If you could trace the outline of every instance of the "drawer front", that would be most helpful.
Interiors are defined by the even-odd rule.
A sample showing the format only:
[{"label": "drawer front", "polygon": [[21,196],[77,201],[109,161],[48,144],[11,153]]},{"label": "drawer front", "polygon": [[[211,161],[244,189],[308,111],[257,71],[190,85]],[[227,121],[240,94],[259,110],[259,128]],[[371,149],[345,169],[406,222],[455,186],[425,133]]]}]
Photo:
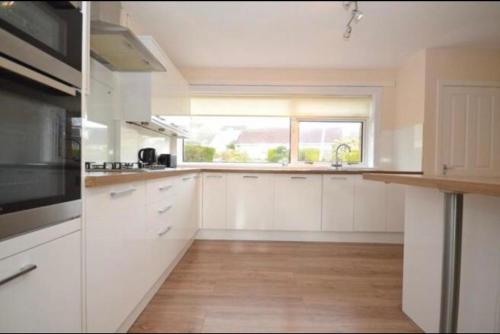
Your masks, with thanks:
[{"label": "drawer front", "polygon": [[75,232],[66,236],[44,244],[0,261],[0,281],[14,278],[0,285],[0,332],[81,332],[81,242],[81,232]]},{"label": "drawer front", "polygon": [[146,199],[147,203],[156,203],[156,202],[168,200],[174,196],[177,192],[177,187],[176,183],[178,182],[178,178],[174,177],[169,177],[167,178],[163,178],[154,180],[150,180],[146,182]]}]

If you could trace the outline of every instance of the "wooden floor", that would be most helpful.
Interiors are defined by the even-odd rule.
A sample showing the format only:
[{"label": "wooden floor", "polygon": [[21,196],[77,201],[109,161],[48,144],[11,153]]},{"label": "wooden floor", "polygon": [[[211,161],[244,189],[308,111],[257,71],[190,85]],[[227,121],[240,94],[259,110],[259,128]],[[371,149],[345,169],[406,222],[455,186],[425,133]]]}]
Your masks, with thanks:
[{"label": "wooden floor", "polygon": [[132,327],[130,332],[421,332],[406,316],[401,312],[402,246],[394,245],[311,243],[272,242],[196,241]]}]

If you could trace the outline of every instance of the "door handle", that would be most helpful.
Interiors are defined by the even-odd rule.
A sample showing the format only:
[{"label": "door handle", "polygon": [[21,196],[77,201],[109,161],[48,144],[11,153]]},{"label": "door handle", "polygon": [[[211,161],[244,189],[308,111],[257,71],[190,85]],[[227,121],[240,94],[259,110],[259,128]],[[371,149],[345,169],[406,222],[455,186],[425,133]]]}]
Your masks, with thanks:
[{"label": "door handle", "polygon": [[306,177],[292,176],[291,179],[298,179],[296,180],[301,179],[303,180],[308,179]]},{"label": "door handle", "polygon": [[259,177],[258,176],[246,175],[244,176],[243,177],[243,178],[254,179],[258,179]]},{"label": "door handle", "polygon": [[121,191],[114,191],[110,192],[110,196],[112,197],[116,197],[122,195],[128,194],[136,191],[136,188],[132,188]]},{"label": "door handle", "polygon": [[166,234],[171,231],[172,227],[170,226],[169,225],[166,229],[158,233],[158,236],[162,236]]},{"label": "door handle", "polygon": [[191,179],[191,177],[186,177],[181,179],[184,181],[192,180]]},{"label": "door handle", "polygon": [[174,186],[170,185],[166,185],[168,186],[163,186],[158,188],[159,191],[164,191],[169,190]]},{"label": "door handle", "polygon": [[172,208],[172,205],[169,205],[169,206],[159,210],[158,209],[158,213],[161,214],[166,213],[168,211]]},{"label": "door handle", "polygon": [[38,268],[37,267],[36,265],[28,265],[23,267],[18,271],[18,272],[7,277],[1,280],[0,281],[0,286],[1,286],[17,278],[27,274],[32,271]]}]

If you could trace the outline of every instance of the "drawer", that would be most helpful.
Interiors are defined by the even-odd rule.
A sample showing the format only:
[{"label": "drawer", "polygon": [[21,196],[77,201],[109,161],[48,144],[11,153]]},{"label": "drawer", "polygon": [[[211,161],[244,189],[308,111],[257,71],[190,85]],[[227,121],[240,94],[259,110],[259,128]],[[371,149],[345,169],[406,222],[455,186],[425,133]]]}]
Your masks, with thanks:
[{"label": "drawer", "polygon": [[0,281],[18,274],[19,276],[0,285],[0,332],[81,332],[81,234],[79,231],[7,258],[0,261]]},{"label": "drawer", "polygon": [[167,200],[176,194],[177,190],[176,182],[178,182],[176,177],[167,177],[169,178],[164,178],[152,180],[148,180],[146,183],[146,199],[147,203],[154,203],[159,201],[163,201]]},{"label": "drawer", "polygon": [[172,201],[163,201],[161,202],[151,203],[147,205],[147,220],[148,230],[153,233],[159,235],[168,226],[172,226],[174,223],[175,214],[174,216],[174,205]]}]

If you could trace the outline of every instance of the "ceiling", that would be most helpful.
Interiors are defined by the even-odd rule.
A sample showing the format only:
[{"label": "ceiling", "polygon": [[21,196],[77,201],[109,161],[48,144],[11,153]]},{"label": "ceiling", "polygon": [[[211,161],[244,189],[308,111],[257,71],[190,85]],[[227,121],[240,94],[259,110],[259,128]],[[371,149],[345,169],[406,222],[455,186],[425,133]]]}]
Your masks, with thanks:
[{"label": "ceiling", "polygon": [[277,68],[381,68],[398,66],[404,59],[423,48],[455,46],[500,48],[500,2],[381,2],[359,1],[359,8],[365,15],[362,21],[354,25],[351,39],[347,42],[342,37],[349,14],[343,7],[341,2],[318,2],[312,1],[284,2],[165,2],[131,1],[122,4],[133,20],[157,40],[178,67],[254,67]]}]

